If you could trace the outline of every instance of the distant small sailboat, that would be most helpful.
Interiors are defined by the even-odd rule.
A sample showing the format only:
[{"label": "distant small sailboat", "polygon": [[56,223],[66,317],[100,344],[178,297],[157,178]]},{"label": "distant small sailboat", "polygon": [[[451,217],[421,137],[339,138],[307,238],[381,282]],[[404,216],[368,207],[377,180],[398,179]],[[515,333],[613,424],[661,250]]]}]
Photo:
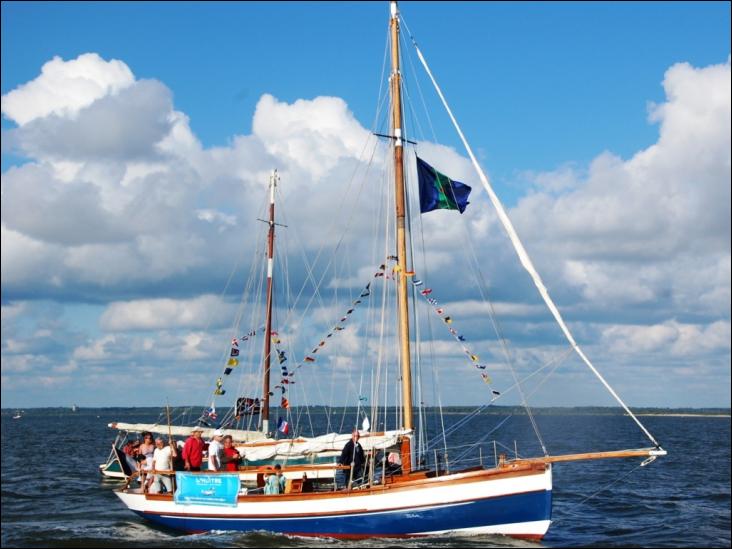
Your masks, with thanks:
[{"label": "distant small sailboat", "polygon": [[77,412],[78,410],[78,406],[75,404],[73,404],[71,408],[72,413],[73,412]]},{"label": "distant small sailboat", "polygon": [[16,411],[15,415],[11,417],[13,418],[11,419],[19,419],[23,416],[22,415],[21,411]]}]

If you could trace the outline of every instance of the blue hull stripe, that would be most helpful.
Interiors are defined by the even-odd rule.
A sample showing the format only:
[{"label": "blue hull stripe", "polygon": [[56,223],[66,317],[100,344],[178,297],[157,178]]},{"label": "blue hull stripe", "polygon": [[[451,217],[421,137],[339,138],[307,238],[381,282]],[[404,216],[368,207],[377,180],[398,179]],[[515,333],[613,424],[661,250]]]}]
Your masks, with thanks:
[{"label": "blue hull stripe", "polygon": [[236,530],[243,531],[262,530],[287,534],[292,534],[353,537],[362,536],[403,536],[433,531],[452,530],[547,520],[551,519],[551,491],[539,491],[464,502],[458,505],[434,506],[422,508],[357,513],[345,515],[287,518],[228,518],[216,517],[206,518],[162,515],[151,513],[137,512],[143,517],[170,528],[191,532],[214,530]]}]

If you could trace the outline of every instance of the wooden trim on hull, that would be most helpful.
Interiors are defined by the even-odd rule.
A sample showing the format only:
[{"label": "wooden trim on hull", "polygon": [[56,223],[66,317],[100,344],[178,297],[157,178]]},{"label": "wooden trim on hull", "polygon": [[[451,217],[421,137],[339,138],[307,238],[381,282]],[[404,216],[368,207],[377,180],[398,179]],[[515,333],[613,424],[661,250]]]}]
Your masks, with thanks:
[{"label": "wooden trim on hull", "polygon": [[[439,477],[428,478],[424,472],[417,472],[398,478],[394,482],[384,485],[375,485],[369,488],[322,492],[312,492],[300,494],[257,495],[242,495],[238,496],[238,502],[294,501],[342,498],[347,497],[361,497],[388,492],[391,493],[422,488],[429,488],[439,485],[458,485],[490,479],[503,479],[544,474],[549,465],[542,463],[512,464],[500,468],[456,473]],[[145,494],[146,500],[169,501],[173,499],[173,494]]]},{"label": "wooden trim on hull", "polygon": [[[551,524],[551,464],[532,464],[513,469],[469,471],[441,477],[402,482],[364,490],[259,496],[239,496],[236,508],[223,509],[179,506],[173,502],[171,495],[143,495],[138,489],[131,493],[120,490],[116,493],[130,509],[142,517],[164,526],[188,532],[219,530],[264,530],[294,535],[304,535],[345,539],[382,538],[404,538],[445,535],[449,533],[464,535],[497,534],[526,539],[541,539]],[[367,499],[341,499],[350,497],[361,498]]]}]

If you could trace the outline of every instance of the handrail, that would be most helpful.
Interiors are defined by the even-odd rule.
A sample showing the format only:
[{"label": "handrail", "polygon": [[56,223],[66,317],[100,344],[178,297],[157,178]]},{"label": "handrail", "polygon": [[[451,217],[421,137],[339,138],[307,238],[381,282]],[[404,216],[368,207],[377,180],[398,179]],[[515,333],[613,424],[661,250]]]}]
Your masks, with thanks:
[{"label": "handrail", "polygon": [[[155,469],[140,471],[136,471],[131,475],[130,480],[135,476],[139,476],[141,472],[147,475],[156,474],[173,475],[178,472],[184,472],[194,474],[215,474],[239,473],[246,472],[271,473],[275,471],[274,466],[241,466],[236,471],[222,470],[215,471],[211,470],[192,471],[160,470]],[[332,464],[334,465],[304,465],[284,466],[280,467],[282,472],[293,471],[314,471],[321,470],[348,469],[351,467],[347,465]]]}]

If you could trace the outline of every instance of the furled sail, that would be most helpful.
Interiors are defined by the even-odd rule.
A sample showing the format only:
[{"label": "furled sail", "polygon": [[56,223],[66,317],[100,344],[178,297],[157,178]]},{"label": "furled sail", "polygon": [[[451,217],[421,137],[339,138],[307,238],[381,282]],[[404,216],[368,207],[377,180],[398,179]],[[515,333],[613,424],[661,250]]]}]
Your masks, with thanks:
[{"label": "furled sail", "polygon": [[[236,446],[248,460],[267,460],[277,456],[284,457],[292,457],[305,456],[322,452],[333,451],[340,451],[351,437],[350,433],[339,434],[331,433],[311,438],[303,437],[277,440],[268,438],[261,432],[232,429],[222,429],[224,435],[231,435],[236,443]],[[109,423],[108,427],[129,432],[141,432],[146,431],[167,436],[169,432],[174,436],[189,436],[194,426],[170,426],[160,424],[118,423]],[[360,440],[361,445],[365,451],[389,448],[397,445],[401,437],[412,434],[412,430],[395,430],[379,433],[362,433]],[[203,437],[207,438],[212,436],[214,429],[203,429]]]},{"label": "furled sail", "polygon": [[[282,441],[253,443],[249,445],[237,445],[237,449],[249,460],[265,460],[277,457],[296,457],[331,451],[340,451],[351,438],[351,434],[331,433],[311,438],[301,438]],[[411,434],[412,430],[394,430],[381,433],[363,434],[359,441],[365,451],[384,449],[396,446],[402,437]]]},{"label": "furled sail", "polygon": [[[115,422],[107,425],[111,428],[131,432],[141,432],[148,431],[152,433],[166,435],[170,434],[176,436],[189,436],[194,426],[170,426],[163,424],[151,424],[133,423]],[[244,442],[266,439],[265,433],[254,431],[234,429],[222,429],[224,435],[231,435],[235,441]],[[197,427],[203,430],[203,437],[211,437],[215,429]]]}]

